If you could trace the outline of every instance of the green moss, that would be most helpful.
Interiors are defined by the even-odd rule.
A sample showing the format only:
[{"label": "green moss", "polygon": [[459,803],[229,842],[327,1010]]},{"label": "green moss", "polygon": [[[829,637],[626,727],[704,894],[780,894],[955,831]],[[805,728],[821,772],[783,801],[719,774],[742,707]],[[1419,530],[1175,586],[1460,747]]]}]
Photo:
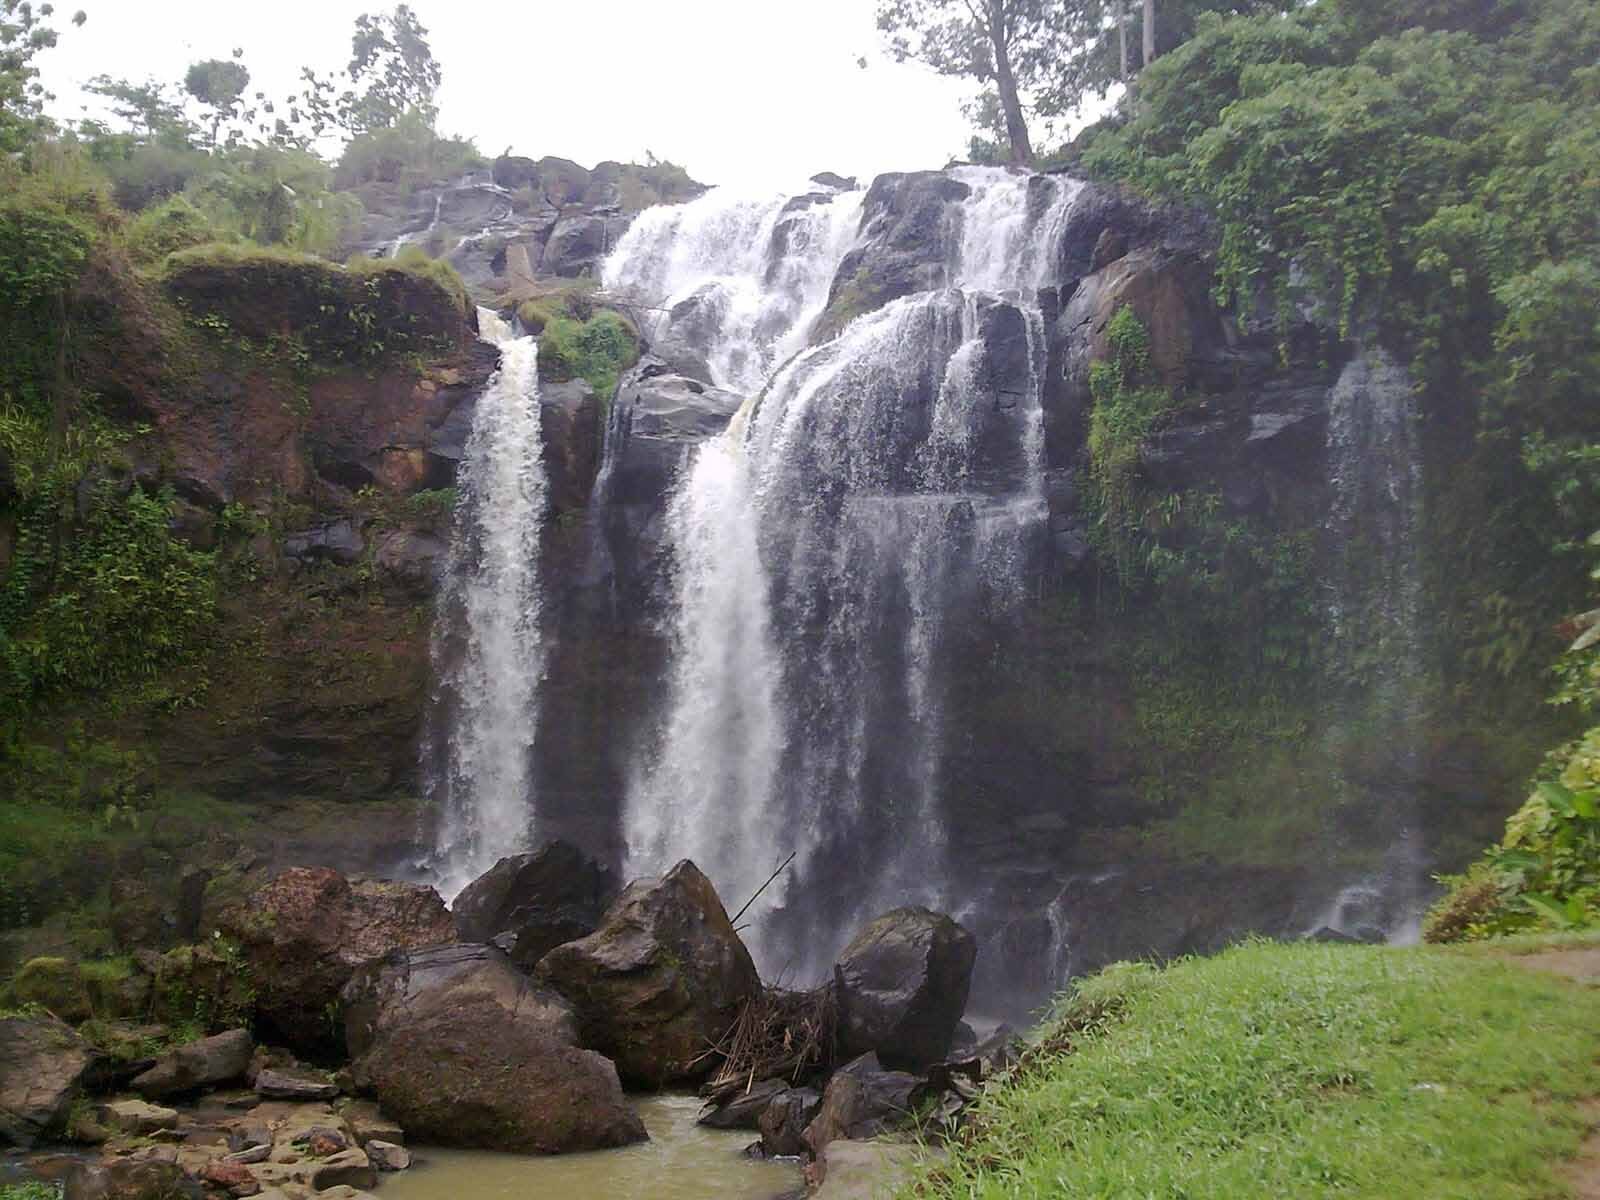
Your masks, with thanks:
[{"label": "green moss", "polygon": [[88,1018],[92,1012],[89,995],[77,964],[60,957],[39,957],[26,962],[7,986],[12,1003],[23,1006],[33,1006],[52,1013],[63,1020],[73,1022]]}]

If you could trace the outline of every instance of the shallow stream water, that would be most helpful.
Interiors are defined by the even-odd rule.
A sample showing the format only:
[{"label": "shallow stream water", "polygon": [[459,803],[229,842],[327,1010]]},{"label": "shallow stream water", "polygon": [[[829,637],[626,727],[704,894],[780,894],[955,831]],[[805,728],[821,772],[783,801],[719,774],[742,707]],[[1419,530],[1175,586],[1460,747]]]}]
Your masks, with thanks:
[{"label": "shallow stream water", "polygon": [[383,1200],[752,1200],[770,1200],[799,1188],[800,1175],[792,1165],[745,1159],[741,1150],[758,1136],[748,1131],[714,1131],[694,1123],[702,1102],[694,1096],[666,1095],[641,1098],[636,1104],[652,1140],[623,1149],[554,1156],[528,1156],[413,1146],[414,1164],[409,1170],[384,1177],[379,1190]]}]

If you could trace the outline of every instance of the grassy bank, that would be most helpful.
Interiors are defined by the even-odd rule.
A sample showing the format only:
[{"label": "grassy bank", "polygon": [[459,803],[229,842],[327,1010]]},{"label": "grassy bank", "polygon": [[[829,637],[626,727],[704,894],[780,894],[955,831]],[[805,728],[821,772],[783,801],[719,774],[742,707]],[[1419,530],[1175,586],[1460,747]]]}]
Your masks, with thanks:
[{"label": "grassy bank", "polygon": [[1170,1197],[1248,1200],[1255,1197],[1494,1198],[1564,1196],[1559,1172],[1586,1132],[1580,1102],[1600,1091],[1600,994],[1478,952],[1251,943],[1209,959],[1179,962],[1165,969],[1123,965],[1081,982],[1048,1026],[1040,1054],[1017,1081],[984,1097],[973,1135],[902,1194],[941,1197]]}]

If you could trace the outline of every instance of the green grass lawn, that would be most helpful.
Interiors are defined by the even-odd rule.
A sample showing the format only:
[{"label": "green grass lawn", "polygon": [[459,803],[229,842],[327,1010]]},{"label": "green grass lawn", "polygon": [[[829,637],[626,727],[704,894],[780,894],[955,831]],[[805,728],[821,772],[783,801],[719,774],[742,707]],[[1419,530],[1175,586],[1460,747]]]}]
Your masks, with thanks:
[{"label": "green grass lawn", "polygon": [[1016,1081],[983,1097],[975,1135],[901,1194],[944,1197],[1118,1197],[1238,1200],[1314,1197],[1449,1198],[1468,1200],[1564,1196],[1558,1173],[1585,1133],[1578,1102],[1600,1092],[1600,989],[1586,989],[1494,958],[1435,950],[1249,943],[1212,958],[1182,961],[1166,968],[1119,966],[1082,982],[1044,1031],[1042,1054]]}]

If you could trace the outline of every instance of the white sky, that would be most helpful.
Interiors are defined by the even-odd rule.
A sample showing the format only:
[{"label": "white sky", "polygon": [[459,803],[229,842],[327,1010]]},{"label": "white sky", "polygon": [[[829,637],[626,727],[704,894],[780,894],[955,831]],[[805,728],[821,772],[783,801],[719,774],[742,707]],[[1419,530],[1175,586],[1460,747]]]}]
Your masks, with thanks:
[{"label": "white sky", "polygon": [[[642,159],[646,150],[681,164],[704,183],[779,184],[825,170],[867,178],[882,171],[938,167],[965,148],[969,134],[959,106],[974,86],[885,58],[873,20],[873,0],[812,0],[802,5],[765,0],[514,0],[499,4],[412,0],[445,74],[439,97],[441,130],[473,137],[484,154],[560,155],[590,166],[603,159]],[[45,84],[59,96],[51,111],[61,120],[82,116],[81,83],[97,74],[178,81],[192,60],[227,56],[240,45],[255,89],[281,96],[293,90],[300,65],[343,69],[355,15],[393,6],[390,0],[57,0],[60,44],[39,58]],[[59,18],[81,5],[89,23],[75,29]]]}]

